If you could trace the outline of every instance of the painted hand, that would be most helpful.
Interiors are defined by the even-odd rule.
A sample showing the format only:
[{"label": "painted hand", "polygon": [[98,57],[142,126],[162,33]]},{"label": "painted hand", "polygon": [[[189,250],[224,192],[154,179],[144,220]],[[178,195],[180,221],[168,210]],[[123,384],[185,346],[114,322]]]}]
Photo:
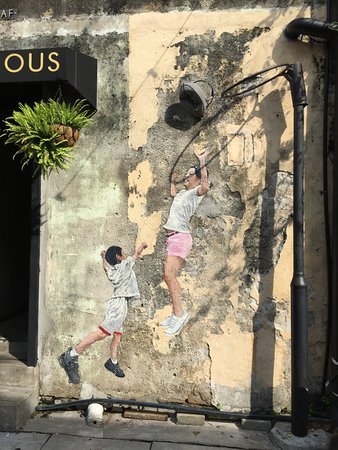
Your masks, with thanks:
[{"label": "painted hand", "polygon": [[206,149],[208,150],[203,151],[205,152],[199,153],[195,150],[194,152],[197,158],[201,161],[201,160],[205,160],[209,154],[211,154],[213,151],[213,149]]},{"label": "painted hand", "polygon": [[170,183],[175,183],[177,179],[177,173],[173,172],[171,175],[170,181],[172,182]]}]

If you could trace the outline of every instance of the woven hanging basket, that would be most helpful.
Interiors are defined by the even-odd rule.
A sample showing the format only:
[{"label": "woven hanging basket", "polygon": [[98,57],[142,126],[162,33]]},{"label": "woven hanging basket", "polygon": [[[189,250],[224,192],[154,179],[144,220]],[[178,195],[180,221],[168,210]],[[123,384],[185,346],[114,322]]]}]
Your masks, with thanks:
[{"label": "woven hanging basket", "polygon": [[64,140],[64,146],[73,147],[79,138],[80,134],[79,130],[73,128],[69,126],[60,124],[55,124],[51,126],[51,127],[53,131],[58,133],[58,136],[57,136],[55,141],[60,142]]}]

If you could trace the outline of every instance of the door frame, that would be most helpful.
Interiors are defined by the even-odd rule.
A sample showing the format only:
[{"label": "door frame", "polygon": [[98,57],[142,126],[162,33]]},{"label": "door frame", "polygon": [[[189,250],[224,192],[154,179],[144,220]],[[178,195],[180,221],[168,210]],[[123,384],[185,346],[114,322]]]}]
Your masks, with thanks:
[{"label": "door frame", "polygon": [[27,366],[37,366],[38,356],[38,329],[39,295],[40,254],[40,225],[41,191],[41,177],[38,173],[34,178],[31,185],[31,227],[30,250],[30,267],[29,286],[28,319],[27,352]]}]

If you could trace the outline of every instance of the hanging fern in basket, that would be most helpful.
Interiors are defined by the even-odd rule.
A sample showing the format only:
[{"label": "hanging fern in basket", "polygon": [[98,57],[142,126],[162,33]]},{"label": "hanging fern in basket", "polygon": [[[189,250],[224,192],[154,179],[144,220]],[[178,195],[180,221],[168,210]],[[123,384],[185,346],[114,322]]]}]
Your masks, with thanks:
[{"label": "hanging fern in basket", "polygon": [[52,171],[68,170],[70,161],[73,157],[73,149],[79,137],[79,131],[93,123],[92,115],[85,100],[78,100],[73,104],[68,104],[50,99],[46,102],[42,101],[34,103],[33,107],[26,104],[19,104],[18,110],[13,111],[12,115],[4,120],[5,125],[5,129],[2,135],[7,137],[6,144],[14,144],[19,147],[14,156],[21,156],[22,169],[31,161],[35,167],[34,174],[40,169],[43,176],[49,176]]}]

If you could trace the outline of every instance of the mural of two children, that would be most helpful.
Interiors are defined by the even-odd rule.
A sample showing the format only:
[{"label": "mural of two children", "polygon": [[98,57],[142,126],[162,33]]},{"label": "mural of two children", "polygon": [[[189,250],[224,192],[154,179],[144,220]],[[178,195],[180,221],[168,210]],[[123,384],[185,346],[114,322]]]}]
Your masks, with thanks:
[{"label": "mural of two children", "polygon": [[[212,150],[207,150],[200,154],[194,152],[199,160],[199,166],[190,167],[184,178],[184,189],[177,193],[176,186],[177,176],[174,172],[171,177],[170,194],[174,199],[170,209],[169,216],[164,226],[167,236],[167,252],[164,264],[164,280],[168,288],[172,303],[172,314],[159,324],[164,330],[166,336],[176,336],[189,319],[189,313],[183,309],[181,294],[182,290],[178,278],[180,270],[192,247],[192,237],[190,232],[189,223],[198,206],[210,187],[206,165],[206,159]],[[133,269],[135,262],[141,255],[147,244],[143,242],[135,251],[133,256],[128,256],[120,246],[113,246],[101,252],[103,268],[113,287],[113,293],[108,302],[104,319],[97,329],[83,338],[75,347],[71,347],[59,356],[59,362],[66,372],[70,383],[80,384],[78,356],[94,343],[113,335],[110,347],[111,355],[104,365],[106,369],[110,371],[117,377],[124,377],[125,375],[117,360],[118,349],[123,332],[123,325],[127,315],[128,305],[128,299],[140,296],[136,276]]]}]

